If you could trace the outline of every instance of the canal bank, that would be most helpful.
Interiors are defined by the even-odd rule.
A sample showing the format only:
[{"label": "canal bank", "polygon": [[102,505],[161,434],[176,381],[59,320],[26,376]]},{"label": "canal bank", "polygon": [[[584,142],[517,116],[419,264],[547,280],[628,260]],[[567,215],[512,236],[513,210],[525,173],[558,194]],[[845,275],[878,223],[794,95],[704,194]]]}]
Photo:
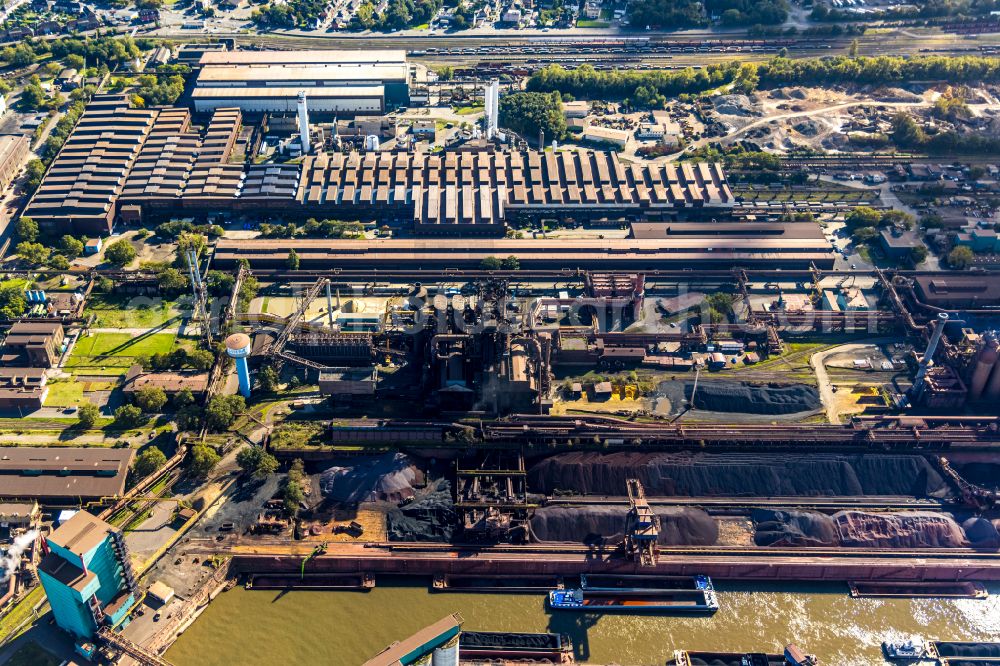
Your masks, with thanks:
[{"label": "canal bank", "polygon": [[776,650],[791,640],[818,656],[826,666],[869,666],[882,664],[880,642],[916,634],[946,640],[1000,641],[1000,585],[989,585],[989,599],[853,599],[844,585],[718,585],[720,612],[708,617],[613,615],[598,616],[573,612],[553,613],[545,608],[543,595],[438,593],[428,591],[428,580],[379,578],[377,587],[369,592],[339,592],[246,590],[239,587],[219,595],[164,656],[177,666],[262,666],[277,663],[325,663],[349,666],[360,663],[394,641],[403,638],[450,613],[460,612],[470,630],[557,632],[571,636],[578,660],[598,664],[614,662],[627,665],[663,664],[675,649],[710,650]]}]

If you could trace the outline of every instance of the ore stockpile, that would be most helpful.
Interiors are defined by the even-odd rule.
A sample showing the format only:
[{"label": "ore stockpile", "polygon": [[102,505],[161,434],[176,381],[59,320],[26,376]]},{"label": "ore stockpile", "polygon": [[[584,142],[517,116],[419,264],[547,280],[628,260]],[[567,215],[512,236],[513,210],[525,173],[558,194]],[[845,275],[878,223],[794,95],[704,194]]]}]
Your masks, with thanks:
[{"label": "ore stockpile", "polygon": [[[618,543],[624,539],[626,524],[624,508],[617,506],[550,506],[537,509],[531,521],[532,536],[539,542],[581,542],[591,544]],[[719,533],[718,525],[712,517],[702,509],[685,507],[658,507],[653,510],[661,522],[657,541],[660,546],[707,546],[716,544]]]},{"label": "ore stockpile", "polygon": [[817,410],[822,406],[818,391],[815,387],[802,384],[772,385],[761,385],[742,382],[717,379],[698,383],[696,388],[694,381],[666,381],[658,384],[658,392],[660,396],[668,399],[673,407],[672,412],[677,412],[694,398],[694,408],[713,412],[767,415],[781,415],[805,413]]},{"label": "ore stockpile", "polygon": [[[622,541],[625,527],[624,511],[620,506],[586,503],[586,496],[621,497],[627,478],[639,478],[650,498],[709,498],[732,497],[737,505],[740,498],[853,498],[898,496],[904,498],[950,500],[955,496],[951,487],[929,459],[918,455],[814,454],[807,457],[783,454],[615,453],[580,452],[560,454],[536,462],[528,469],[529,490],[555,497],[573,496],[576,503],[569,506],[553,505],[537,509],[531,522],[532,536],[540,542],[615,543]],[[1000,547],[1000,521],[967,512],[834,510],[830,512],[799,510],[752,509],[748,516],[753,526],[753,544],[760,547],[829,547],[886,549],[965,548],[994,549]],[[662,527],[658,539],[659,546],[704,546],[718,544],[720,523],[703,508],[655,506]]]},{"label": "ore stockpile", "polygon": [[[527,490],[540,500],[544,495],[556,501],[533,509],[528,526],[529,542],[608,545],[622,543],[627,530],[626,507],[615,503],[588,503],[586,498],[624,498],[627,479],[639,479],[650,498],[732,498],[735,506],[744,498],[786,498],[801,502],[810,498],[904,498],[946,500],[956,499],[954,490],[929,457],[904,454],[816,454],[804,455],[685,452],[569,452],[540,459],[527,468]],[[1000,549],[1000,519],[967,511],[899,510],[874,511],[846,507],[826,510],[763,508],[747,509],[744,516],[752,526],[752,545],[763,548],[860,548],[887,549],[965,548]],[[409,542],[448,542],[459,538],[462,521],[456,506],[453,481],[446,475],[427,473],[427,461],[400,452],[377,455],[353,456],[332,462],[319,474],[319,486],[326,501],[338,504],[383,503],[389,540]],[[660,522],[657,543],[662,547],[722,545],[718,509],[661,505],[652,507]],[[983,474],[983,464],[966,464],[965,469]],[[555,502],[569,496],[575,503],[561,504]]]},{"label": "ore stockpile", "polygon": [[946,498],[952,494],[951,487],[925,457],[914,455],[858,455],[815,453],[799,456],[788,454],[724,454],[693,452],[667,453],[621,453],[575,452],[552,456],[534,464],[528,471],[529,489],[538,493],[619,496],[623,494],[627,478],[639,478],[649,497],[854,497],[871,495]]}]

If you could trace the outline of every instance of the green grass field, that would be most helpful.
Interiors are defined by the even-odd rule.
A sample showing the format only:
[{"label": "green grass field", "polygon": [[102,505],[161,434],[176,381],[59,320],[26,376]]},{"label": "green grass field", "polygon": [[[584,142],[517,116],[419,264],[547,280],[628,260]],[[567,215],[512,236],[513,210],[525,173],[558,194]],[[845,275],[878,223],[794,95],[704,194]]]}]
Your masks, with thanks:
[{"label": "green grass field", "polygon": [[100,294],[96,294],[89,299],[84,314],[93,314],[95,318],[93,326],[100,328],[150,328],[163,325],[180,315],[173,301],[164,300],[156,307],[148,305],[144,299],[122,298]]},{"label": "green grass field", "polygon": [[74,347],[71,355],[65,365],[66,369],[73,371],[77,374],[98,375],[121,375],[141,357],[147,357],[157,353],[165,353],[173,351],[177,337],[175,333],[159,333],[142,336],[136,336],[126,333],[100,333],[79,339]]},{"label": "green grass field", "polygon": [[103,356],[122,357],[135,357],[170,352],[173,348],[176,338],[176,333],[159,333],[143,336],[135,336],[125,333],[99,333],[80,339],[76,344],[73,355],[93,357]]}]

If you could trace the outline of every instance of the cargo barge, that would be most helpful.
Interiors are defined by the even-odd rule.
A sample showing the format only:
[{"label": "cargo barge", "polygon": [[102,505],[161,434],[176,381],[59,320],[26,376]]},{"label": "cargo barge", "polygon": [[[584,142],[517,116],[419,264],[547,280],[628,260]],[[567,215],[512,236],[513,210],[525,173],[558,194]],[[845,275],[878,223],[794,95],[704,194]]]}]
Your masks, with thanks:
[{"label": "cargo barge", "polygon": [[893,662],[908,663],[926,660],[942,666],[983,666],[1000,664],[1000,643],[980,642],[925,641],[919,637],[913,637],[905,641],[895,642],[883,642],[882,647],[886,658]]},{"label": "cargo barge", "polygon": [[939,666],[983,666],[1000,664],[1000,643],[992,642],[958,642],[934,641],[929,644],[932,657],[938,660]]},{"label": "cargo barge", "polygon": [[463,631],[459,638],[459,657],[464,661],[498,663],[533,663],[570,664],[575,662],[571,640],[566,635],[553,633],[528,633]]},{"label": "cargo barge", "polygon": [[555,589],[564,589],[563,577],[554,575],[525,575],[521,576],[509,575],[487,576],[444,574],[434,577],[431,590],[437,592],[511,593],[537,593]]},{"label": "cargo barge", "polygon": [[580,574],[580,586],[584,591],[593,590],[605,590],[626,591],[649,590],[680,591],[685,590],[714,590],[711,580],[708,576],[665,576],[597,574]]},{"label": "cargo barge", "polygon": [[785,647],[783,654],[748,652],[725,652],[691,651],[678,650],[674,652],[673,658],[667,661],[667,666],[818,666],[819,662],[815,656],[806,654],[794,644],[790,644]]},{"label": "cargo barge", "polygon": [[714,613],[719,607],[713,590],[657,590],[653,589],[641,590],[586,590],[578,589],[550,590],[548,597],[548,606],[554,610],[570,610],[591,612]]},{"label": "cargo barge", "polygon": [[888,581],[852,581],[848,583],[851,596],[856,598],[863,597],[894,597],[917,598],[970,598],[983,599],[989,596],[988,591],[982,583],[969,581],[952,582]]},{"label": "cargo barge", "polygon": [[310,573],[304,575],[273,573],[252,574],[247,577],[245,589],[264,589],[337,590],[350,590],[367,591],[375,587],[375,579],[373,574],[344,574]]}]

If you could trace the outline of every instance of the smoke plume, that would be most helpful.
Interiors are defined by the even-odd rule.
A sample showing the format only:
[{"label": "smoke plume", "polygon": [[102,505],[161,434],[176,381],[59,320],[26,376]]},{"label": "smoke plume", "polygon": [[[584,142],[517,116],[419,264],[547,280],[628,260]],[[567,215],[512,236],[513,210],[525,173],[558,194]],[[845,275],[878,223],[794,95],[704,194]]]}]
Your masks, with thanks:
[{"label": "smoke plume", "polygon": [[16,573],[19,567],[22,555],[39,536],[38,530],[31,530],[15,538],[13,544],[9,547],[4,555],[0,556],[0,582],[4,582],[12,575]]}]

